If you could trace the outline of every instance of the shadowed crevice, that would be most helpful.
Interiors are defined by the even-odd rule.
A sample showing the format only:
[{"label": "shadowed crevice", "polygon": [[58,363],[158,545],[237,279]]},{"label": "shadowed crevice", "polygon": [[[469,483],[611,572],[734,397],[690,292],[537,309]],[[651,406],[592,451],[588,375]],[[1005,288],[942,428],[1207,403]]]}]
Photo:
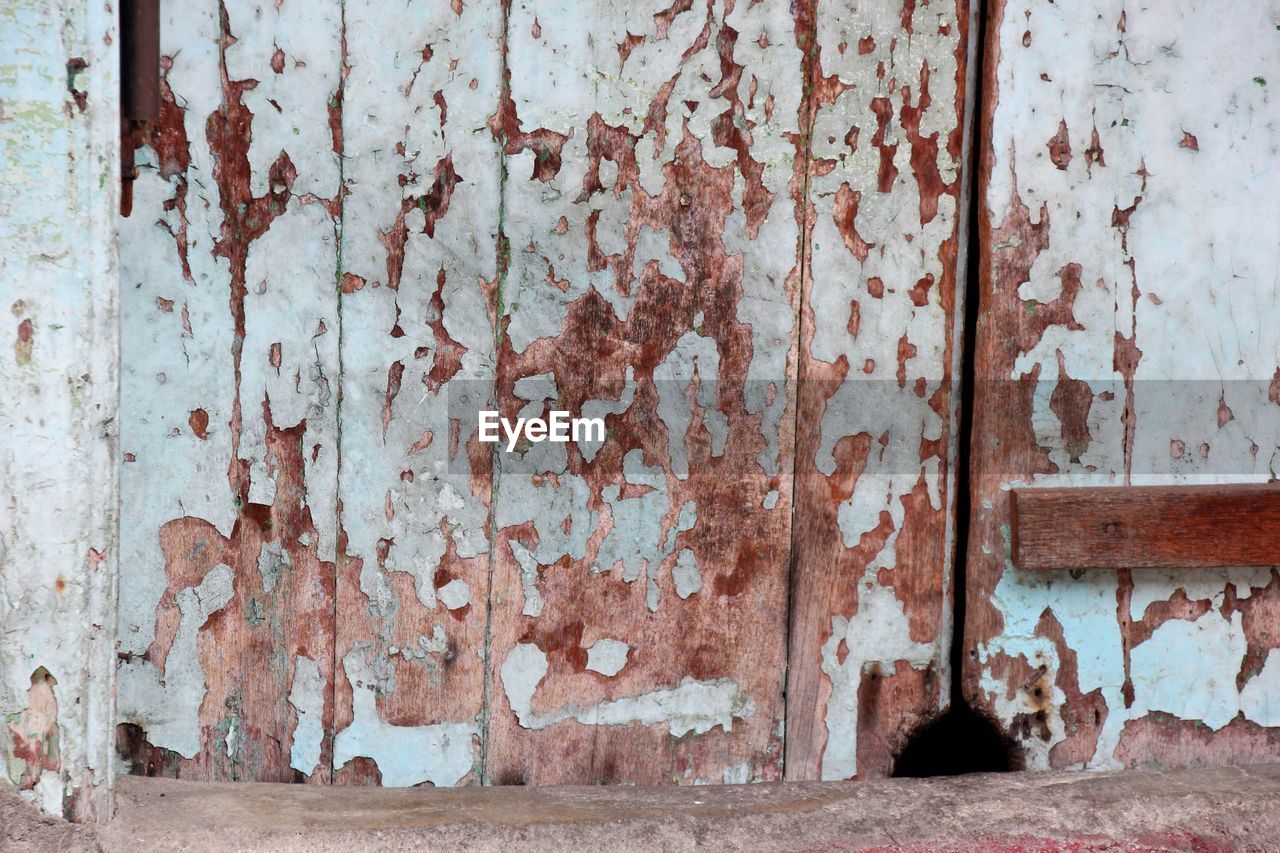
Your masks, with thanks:
[{"label": "shadowed crevice", "polygon": [[1021,769],[1022,761],[1020,751],[1012,740],[1006,737],[995,722],[971,708],[964,701],[953,701],[951,707],[940,716],[924,724],[909,737],[905,747],[896,757],[892,777],[918,777],[951,776],[969,773],[1008,772]]},{"label": "shadowed crevice", "polygon": [[967,225],[965,238],[966,266],[960,377],[959,433],[957,450],[956,525],[949,707],[944,713],[922,724],[908,737],[894,760],[893,777],[949,776],[983,772],[1007,772],[1022,769],[1022,752],[994,720],[971,707],[964,693],[964,672],[967,648],[965,641],[968,549],[972,510],[970,477],[971,471],[976,373],[976,343],[981,291],[980,218],[983,208],[978,164],[982,148],[983,102],[976,85],[983,77],[986,35],[985,3],[975,2],[972,6],[972,25],[969,36],[975,48],[971,58],[973,115],[969,124]]}]

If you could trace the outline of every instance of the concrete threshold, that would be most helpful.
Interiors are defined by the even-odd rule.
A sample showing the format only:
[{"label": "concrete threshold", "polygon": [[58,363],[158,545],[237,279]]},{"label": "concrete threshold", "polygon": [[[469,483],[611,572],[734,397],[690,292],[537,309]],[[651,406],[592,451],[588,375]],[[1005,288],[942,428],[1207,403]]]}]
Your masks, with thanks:
[{"label": "concrete threshold", "polygon": [[1020,773],[834,783],[792,783],[684,788],[585,787],[428,789],[382,789],[251,783],[200,783],[131,777],[119,779],[116,820],[95,832],[104,851],[175,850],[299,851],[462,850],[492,851],[559,850],[789,850],[1208,851],[1280,849],[1280,764],[1158,772],[1040,774]]}]

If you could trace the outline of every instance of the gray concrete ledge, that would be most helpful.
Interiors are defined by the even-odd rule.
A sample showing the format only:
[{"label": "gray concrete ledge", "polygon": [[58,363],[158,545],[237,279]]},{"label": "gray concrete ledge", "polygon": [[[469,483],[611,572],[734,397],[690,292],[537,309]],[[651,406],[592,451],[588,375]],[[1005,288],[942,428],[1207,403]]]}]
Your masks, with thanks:
[{"label": "gray concrete ledge", "polygon": [[[699,847],[717,850],[1269,850],[1280,849],[1280,765],[1163,772],[977,775],[946,779],[892,780],[856,783],[808,783],[680,788],[562,787],[553,788],[381,789],[242,783],[194,783],[130,777],[119,780],[117,818],[93,837],[105,851],[174,850],[374,851],[415,849],[500,851],[549,850],[683,850]],[[85,829],[76,840],[88,840],[93,831]]]}]

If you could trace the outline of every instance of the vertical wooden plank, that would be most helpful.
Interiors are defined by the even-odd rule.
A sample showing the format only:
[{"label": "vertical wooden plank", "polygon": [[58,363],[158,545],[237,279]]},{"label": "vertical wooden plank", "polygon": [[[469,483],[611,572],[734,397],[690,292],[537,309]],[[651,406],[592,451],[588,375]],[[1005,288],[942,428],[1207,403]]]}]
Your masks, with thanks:
[{"label": "vertical wooden plank", "polygon": [[227,1],[166,8],[162,27],[165,81],[162,116],[140,153],[144,173],[136,185],[134,212],[123,229],[123,513],[119,685],[120,745],[135,771],[201,779],[326,780],[331,772],[325,733],[331,720],[336,465],[338,146],[331,119],[339,86],[340,3]]},{"label": "vertical wooden plank", "polygon": [[4,335],[0,356],[0,738],[0,771],[6,784],[46,812],[84,822],[111,817],[114,764],[110,735],[114,710],[114,593],[118,561],[118,401],[119,311],[116,243],[119,176],[119,90],[116,16],[109,5],[89,0],[13,0],[0,7],[0,290]]},{"label": "vertical wooden plank", "polygon": [[452,785],[478,781],[488,589],[488,530],[491,447],[477,443],[474,410],[492,397],[500,165],[498,147],[485,125],[499,97],[502,15],[498,0],[452,4],[416,2],[390,12],[383,3],[347,0],[343,125],[345,189],[341,290],[343,386],[341,458],[342,552],[338,597],[335,780],[347,783]]},{"label": "vertical wooden plank", "polygon": [[1273,3],[1239,2],[1227,14],[1190,2],[1137,5],[1116,0],[1088,6],[1007,0],[990,4],[988,64],[985,70],[981,210],[982,284],[979,332],[965,689],[1017,739],[1029,768],[1160,766],[1276,760],[1280,661],[1274,627],[1280,611],[1280,579],[1272,568],[1021,572],[1009,562],[1009,487],[1266,482],[1280,474],[1280,328],[1275,324],[1278,202],[1267,177],[1277,167],[1274,63],[1279,19]]},{"label": "vertical wooden plank", "polygon": [[495,784],[737,782],[780,778],[791,472],[795,312],[799,291],[803,62],[794,15],[784,4],[526,1],[510,3],[507,24],[507,90],[490,126],[506,152],[503,233],[510,260],[502,281],[497,396],[504,416],[544,414],[550,408],[607,419],[604,445],[536,444],[496,453],[487,779]]},{"label": "vertical wooden plank", "polygon": [[969,66],[969,4],[959,1],[924,4],[819,4],[808,80],[813,94],[808,192],[810,225],[801,331],[792,635],[788,693],[787,772],[788,779],[839,779],[884,776],[911,731],[947,703],[955,432],[955,381],[964,254],[966,77]]}]

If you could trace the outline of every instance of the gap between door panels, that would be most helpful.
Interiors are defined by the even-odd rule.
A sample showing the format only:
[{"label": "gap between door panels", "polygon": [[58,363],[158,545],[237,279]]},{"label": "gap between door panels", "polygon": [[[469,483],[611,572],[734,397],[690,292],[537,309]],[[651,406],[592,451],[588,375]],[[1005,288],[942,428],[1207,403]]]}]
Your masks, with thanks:
[{"label": "gap between door panels", "polygon": [[958,313],[962,344],[958,364],[958,441],[955,454],[956,466],[955,537],[951,552],[953,582],[951,636],[948,659],[950,670],[948,710],[914,730],[903,744],[895,761],[893,776],[924,777],[979,772],[1000,772],[1018,769],[1021,761],[1011,740],[988,715],[974,708],[963,691],[963,672],[966,656],[965,632],[967,601],[967,571],[972,501],[971,474],[978,323],[981,290],[982,214],[982,175],[979,166],[985,144],[982,133],[985,117],[981,86],[987,74],[989,32],[984,0],[972,0],[966,107],[965,204],[963,215],[964,276],[963,299]]},{"label": "gap between door panels", "polygon": [[[961,668],[964,656],[965,558],[969,519],[969,454],[972,431],[973,358],[979,289],[979,221],[977,157],[981,146],[980,91],[985,25],[982,0],[969,0],[961,86],[959,167],[955,241],[955,303],[947,334],[956,336],[948,373],[953,390],[947,427],[952,478],[947,489],[945,542],[936,562],[926,564],[942,574],[944,608],[940,628],[942,681],[933,710],[927,706],[927,679],[914,705],[894,720],[875,719],[863,709],[867,693],[873,698],[888,685],[878,661],[870,658],[866,680],[852,679],[849,702],[856,701],[856,718],[841,732],[847,741],[869,736],[885,743],[872,762],[865,762],[860,748],[840,762],[838,772],[830,772],[822,747],[834,736],[826,721],[812,718],[816,700],[823,692],[816,677],[798,684],[794,672],[813,656],[813,634],[828,642],[840,624],[840,610],[832,609],[837,618],[797,629],[797,614],[812,620],[805,610],[815,582],[829,584],[819,601],[837,599],[835,572],[804,569],[805,550],[796,543],[802,530],[802,504],[797,498],[793,528],[791,595],[788,656],[792,673],[788,680],[787,712],[786,779],[799,781],[822,778],[865,778],[877,775],[921,775],[1007,769],[1006,742],[992,724],[969,709],[961,688]],[[822,67],[812,52],[808,58],[810,85],[829,82],[830,67]],[[810,259],[813,229],[805,229],[805,259]],[[822,274],[806,268],[806,289]],[[796,433],[798,449],[804,424],[802,408]],[[796,471],[800,471],[806,456],[796,449]],[[812,129],[806,155],[814,161]],[[845,585],[861,583],[857,577],[845,579]],[[800,385],[813,380],[802,371]],[[887,670],[892,678],[894,661],[889,658]],[[813,204],[813,192],[806,188],[808,202]],[[843,640],[837,652],[846,652]]]}]

